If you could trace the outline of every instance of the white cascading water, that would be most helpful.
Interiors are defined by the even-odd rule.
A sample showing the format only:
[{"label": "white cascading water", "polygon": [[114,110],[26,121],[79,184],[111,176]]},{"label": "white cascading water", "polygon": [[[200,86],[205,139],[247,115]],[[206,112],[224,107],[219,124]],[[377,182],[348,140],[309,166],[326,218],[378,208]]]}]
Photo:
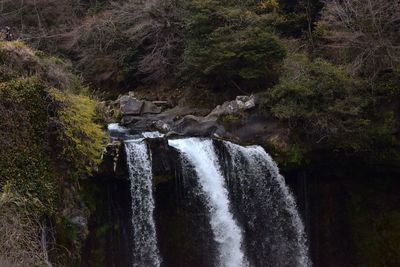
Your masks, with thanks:
[{"label": "white cascading water", "polygon": [[308,256],[308,250],[304,226],[298,212],[294,197],[289,190],[282,175],[280,175],[278,167],[269,155],[259,146],[254,146],[244,147],[228,142],[223,142],[226,148],[230,159],[227,169],[229,183],[238,207],[244,219],[247,231],[245,235],[250,236],[249,250],[254,252],[252,265],[261,266],[267,266],[310,267],[311,263]]},{"label": "white cascading water", "polygon": [[242,240],[243,242],[242,232],[230,211],[229,203],[228,192],[225,186],[225,180],[221,172],[216,153],[215,153],[212,141],[195,138],[168,140],[169,145],[177,149],[189,162],[193,167],[198,176],[202,191],[206,197],[208,202],[207,204],[210,212],[210,224],[214,235],[214,239],[217,244],[219,253],[218,266],[225,267],[235,267],[248,266],[242,248]]},{"label": "white cascading water", "polygon": [[132,211],[133,241],[133,267],[159,267],[161,262],[157,245],[156,231],[153,213],[155,207],[152,189],[152,165],[148,149],[146,144],[142,139],[125,141],[125,146],[127,157],[128,166],[131,185]]}]

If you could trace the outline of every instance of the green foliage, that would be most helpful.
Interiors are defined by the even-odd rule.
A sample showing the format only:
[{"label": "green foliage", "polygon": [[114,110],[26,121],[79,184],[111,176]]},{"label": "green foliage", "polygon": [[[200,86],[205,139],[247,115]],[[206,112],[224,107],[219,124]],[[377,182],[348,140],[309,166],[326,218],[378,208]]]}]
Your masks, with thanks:
[{"label": "green foliage", "polygon": [[362,157],[371,164],[393,166],[398,166],[400,163],[400,139],[398,134],[396,134],[396,129],[399,129],[400,125],[400,118],[396,112],[387,107],[376,109],[376,114],[369,115],[373,120],[369,128],[364,133],[361,138],[359,147],[363,152]]},{"label": "green foliage", "polygon": [[399,66],[392,71],[383,73],[379,76],[376,81],[376,93],[377,95],[386,97],[390,102],[397,99],[398,101],[400,98],[400,66]]},{"label": "green foliage", "polygon": [[55,181],[50,166],[50,160],[48,154],[48,144],[46,141],[47,132],[46,93],[45,89],[36,78],[29,78],[28,79],[14,80],[0,84],[0,147],[2,148],[0,152],[0,186],[3,187],[7,184],[12,187],[14,191],[24,195],[29,195],[31,199],[38,199],[45,207],[49,211],[53,211],[55,207]]},{"label": "green foliage", "polygon": [[305,156],[304,155],[305,153],[304,148],[297,144],[292,144],[282,147],[279,143],[272,139],[267,141],[265,145],[267,151],[273,156],[275,161],[279,164],[280,167],[285,169],[286,171],[292,168],[297,168],[306,163],[304,161]]},{"label": "green foliage", "polygon": [[347,75],[344,71],[325,61],[317,58],[313,63],[305,55],[296,55],[286,60],[284,72],[281,77],[279,83],[266,94],[265,105],[270,108],[272,112],[277,118],[288,121],[290,126],[315,142],[320,142],[325,139],[329,140],[351,135],[361,131],[368,125],[368,120],[364,115],[365,109],[370,102],[370,96],[363,86],[362,82]]},{"label": "green foliage", "polygon": [[[34,231],[39,228],[37,219],[51,218],[56,228],[61,225],[61,229],[66,229],[69,246],[71,262],[78,259],[80,249],[77,235],[80,227],[70,222],[65,228],[62,222],[68,221],[69,211],[65,211],[65,206],[75,207],[79,200],[75,187],[77,181],[72,179],[77,176],[90,175],[100,159],[104,134],[99,124],[95,122],[101,119],[96,113],[98,109],[97,102],[84,95],[77,95],[71,92],[85,92],[78,78],[71,73],[62,61],[41,53],[35,53],[20,42],[0,43],[0,71],[2,75],[0,82],[0,216],[20,217],[32,224],[32,232],[17,225],[11,220],[7,220],[16,232],[12,233],[8,229],[0,227],[0,236],[6,239],[18,234],[19,238],[13,246],[18,250],[35,253],[37,247],[41,248],[39,233]],[[62,233],[55,233],[58,242],[64,242]],[[60,255],[65,255],[65,250],[57,254],[57,259],[65,259]],[[11,260],[21,261],[18,252]],[[22,266],[37,266],[29,263]],[[4,202],[5,196],[10,201]],[[59,87],[50,89],[51,85]],[[21,220],[16,224],[25,223]]]},{"label": "green foliage", "polygon": [[94,122],[96,115],[95,111],[96,107],[96,103],[88,97],[83,95],[76,95],[59,91],[53,88],[48,91],[55,102],[57,107],[56,114],[57,119],[56,126],[58,129],[57,139],[58,145],[62,145],[62,150],[60,157],[67,160],[75,169],[80,174],[91,174],[96,166],[101,162],[100,158],[103,147],[104,133],[101,127]]},{"label": "green foliage", "polygon": [[184,59],[186,70],[185,74],[191,79],[195,79],[207,82],[214,87],[226,85],[230,87],[237,85],[256,88],[276,80],[276,72],[286,53],[284,46],[273,32],[265,25],[257,14],[241,6],[221,1],[194,0],[190,2],[185,23],[187,32]]}]

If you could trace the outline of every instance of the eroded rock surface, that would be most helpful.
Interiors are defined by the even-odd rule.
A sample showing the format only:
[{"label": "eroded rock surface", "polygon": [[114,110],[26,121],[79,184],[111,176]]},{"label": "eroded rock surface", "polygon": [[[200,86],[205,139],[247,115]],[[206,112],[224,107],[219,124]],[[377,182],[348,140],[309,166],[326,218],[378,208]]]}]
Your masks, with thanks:
[{"label": "eroded rock surface", "polygon": [[140,100],[131,95],[121,96],[114,104],[122,116],[121,124],[128,129],[131,134],[136,134],[148,131],[158,131],[164,134],[168,137],[179,136],[190,136],[220,138],[246,144],[263,144],[269,140],[279,140],[280,143],[286,143],[289,133],[287,128],[270,115],[260,112],[259,105],[258,96],[254,95],[248,96],[237,96],[234,100],[226,102],[216,107],[211,111],[204,108],[198,107],[194,108],[180,105],[167,109],[166,101],[150,101]]}]

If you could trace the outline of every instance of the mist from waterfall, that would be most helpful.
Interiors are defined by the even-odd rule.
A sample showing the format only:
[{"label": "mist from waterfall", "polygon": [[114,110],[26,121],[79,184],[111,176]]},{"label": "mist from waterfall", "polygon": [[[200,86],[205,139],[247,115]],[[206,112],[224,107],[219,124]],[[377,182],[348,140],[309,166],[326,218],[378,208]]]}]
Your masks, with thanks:
[{"label": "mist from waterfall", "polygon": [[133,244],[133,252],[132,254],[134,267],[159,267],[161,262],[157,245],[157,241],[155,224],[153,216],[153,212],[155,207],[152,189],[152,167],[151,160],[147,146],[143,139],[135,140],[125,141],[125,147],[127,158],[129,177],[131,184],[132,212]]},{"label": "mist from waterfall", "polygon": [[220,165],[211,140],[206,140],[195,138],[182,139],[169,140],[169,145],[175,148],[181,152],[183,157],[187,159],[194,169],[198,177],[201,187],[206,199],[210,214],[210,222],[216,244],[219,251],[218,256],[218,262],[217,266],[226,267],[234,267],[247,266],[247,262],[242,247],[242,231],[235,220],[230,210],[228,194],[225,184],[225,180],[221,172]]}]

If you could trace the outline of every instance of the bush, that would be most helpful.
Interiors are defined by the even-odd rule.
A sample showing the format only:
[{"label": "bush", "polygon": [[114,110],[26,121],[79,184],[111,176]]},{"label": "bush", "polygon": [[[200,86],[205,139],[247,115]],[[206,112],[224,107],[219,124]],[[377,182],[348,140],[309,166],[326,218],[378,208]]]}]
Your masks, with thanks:
[{"label": "bush", "polygon": [[188,12],[185,19],[186,31],[186,42],[184,55],[185,73],[188,79],[194,79],[207,82],[213,87],[232,86],[241,86],[253,89],[272,82],[276,79],[276,72],[285,55],[285,48],[273,32],[263,25],[260,17],[255,13],[239,5],[217,1],[192,0],[187,8]]},{"label": "bush", "polygon": [[62,92],[54,88],[49,90],[49,93],[52,98],[53,104],[55,108],[55,116],[52,127],[56,129],[56,144],[61,147],[60,158],[68,161],[78,174],[91,174],[101,161],[100,157],[103,149],[104,133],[100,125],[96,124],[94,121],[96,117],[96,102],[92,100],[88,97],[83,95],[78,95]]},{"label": "bush", "polygon": [[362,82],[348,75],[342,70],[325,61],[318,59],[312,62],[305,55],[295,55],[286,60],[284,70],[278,84],[271,89],[266,95],[265,104],[277,118],[288,121],[290,126],[300,131],[301,134],[318,143],[324,140],[339,139],[359,132],[367,126],[369,122],[365,115],[365,110],[370,102],[371,97]]},{"label": "bush", "polygon": [[400,100],[400,66],[399,66],[392,71],[389,71],[385,72],[378,76],[377,80],[375,81],[376,87],[376,94],[385,98],[391,102]]},{"label": "bush", "polygon": [[[36,204],[40,202],[37,199],[27,198],[15,193],[15,189],[6,186],[0,194],[0,266],[46,266],[46,248],[37,240],[45,229],[40,220],[40,215],[35,211],[39,208]],[[9,265],[4,264],[7,262]]]},{"label": "bush", "polygon": [[48,154],[47,129],[47,113],[46,92],[44,88],[36,78],[29,78],[28,79],[14,80],[0,84],[0,113],[1,117],[0,122],[0,187],[4,187],[7,182],[11,182],[15,190],[22,195],[29,195],[33,198],[37,198],[45,206],[47,211],[53,212],[55,208],[55,178],[50,169],[50,159]]}]

